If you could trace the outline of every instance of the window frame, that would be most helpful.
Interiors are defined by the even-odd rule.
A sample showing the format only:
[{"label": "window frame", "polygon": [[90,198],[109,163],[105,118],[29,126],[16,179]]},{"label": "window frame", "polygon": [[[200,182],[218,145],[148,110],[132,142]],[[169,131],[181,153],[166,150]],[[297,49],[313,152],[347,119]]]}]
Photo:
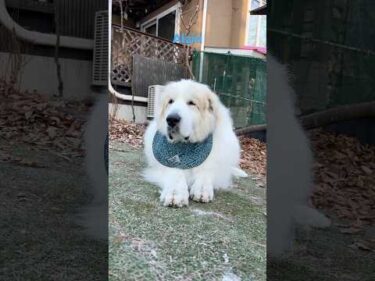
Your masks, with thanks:
[{"label": "window frame", "polygon": [[152,20],[154,21],[151,21],[145,25],[143,27],[141,31],[146,33],[146,29],[154,25],[156,25],[156,34],[152,34],[156,36],[157,36],[158,30],[158,21],[156,20]]},{"label": "window frame", "polygon": [[[248,0],[248,12],[246,20],[246,25],[245,40],[244,45],[252,45],[248,43],[249,35],[249,30],[250,26],[249,25],[251,16],[257,16],[256,28],[255,43],[254,47],[265,47],[263,46],[259,46],[260,40],[260,32],[261,20],[261,16],[259,15],[250,15],[250,11],[253,10],[252,5],[252,0]],[[261,7],[267,4],[267,1],[265,0],[259,0],[259,7]]]},{"label": "window frame", "polygon": [[179,2],[177,3],[171,7],[159,13],[153,17],[144,22],[140,25],[140,30],[143,32],[149,27],[156,23],[156,34],[155,36],[159,37],[159,20],[165,16],[171,13],[175,12],[175,30],[174,35],[180,35],[180,25],[181,7],[181,3]]}]

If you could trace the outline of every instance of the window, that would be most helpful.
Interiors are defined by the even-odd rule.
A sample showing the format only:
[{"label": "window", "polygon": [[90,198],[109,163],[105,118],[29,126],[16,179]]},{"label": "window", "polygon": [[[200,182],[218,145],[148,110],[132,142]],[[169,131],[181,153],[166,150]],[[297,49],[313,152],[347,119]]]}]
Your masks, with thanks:
[{"label": "window", "polygon": [[[250,15],[249,13],[248,18],[247,34],[246,41],[246,45],[260,47],[266,47],[266,28],[267,22],[266,15]],[[249,11],[256,9],[266,4],[266,0],[253,0],[249,1],[249,5],[250,3]]]},{"label": "window", "polygon": [[157,30],[156,23],[157,22],[151,22],[150,24],[144,27],[144,32],[154,35],[157,35],[156,30]]},{"label": "window", "polygon": [[176,4],[176,5],[162,12],[158,15],[151,19],[141,24],[141,31],[172,41],[175,35],[179,33],[179,10],[180,4]]},{"label": "window", "polygon": [[159,19],[158,28],[158,36],[169,40],[172,41],[173,41],[174,36],[175,32],[175,27],[176,13],[175,11]]}]

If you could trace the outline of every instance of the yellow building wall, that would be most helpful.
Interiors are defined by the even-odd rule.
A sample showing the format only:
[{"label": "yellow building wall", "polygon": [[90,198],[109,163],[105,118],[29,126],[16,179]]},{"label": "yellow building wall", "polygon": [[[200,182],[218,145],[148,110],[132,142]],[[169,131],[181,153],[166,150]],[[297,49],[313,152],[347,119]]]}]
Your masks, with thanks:
[{"label": "yellow building wall", "polygon": [[205,47],[218,47],[227,48],[230,46],[232,29],[231,25],[232,19],[232,0],[207,0],[207,11],[206,28]]},{"label": "yellow building wall", "polygon": [[232,0],[232,17],[231,28],[232,30],[230,46],[232,48],[240,48],[244,46],[245,44],[247,28],[247,19],[249,15],[248,4],[249,0]]},{"label": "yellow building wall", "polygon": [[206,40],[205,45],[206,47],[229,48],[240,48],[244,46],[245,42],[247,19],[249,13],[248,6],[248,0],[208,0],[206,31]]}]

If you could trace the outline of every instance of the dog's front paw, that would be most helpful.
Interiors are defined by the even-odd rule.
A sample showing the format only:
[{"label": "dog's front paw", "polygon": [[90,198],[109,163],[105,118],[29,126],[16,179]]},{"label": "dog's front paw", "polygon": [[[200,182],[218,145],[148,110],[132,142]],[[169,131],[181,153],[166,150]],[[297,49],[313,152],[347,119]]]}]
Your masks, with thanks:
[{"label": "dog's front paw", "polygon": [[197,182],[193,184],[190,189],[190,198],[195,201],[199,202],[203,202],[206,203],[212,201],[214,197],[214,191],[213,186],[209,185],[204,185],[198,182]]},{"label": "dog's front paw", "polygon": [[160,197],[160,200],[164,206],[177,207],[181,207],[186,206],[188,205],[189,197],[187,190],[181,190],[174,189],[170,190],[163,190]]}]

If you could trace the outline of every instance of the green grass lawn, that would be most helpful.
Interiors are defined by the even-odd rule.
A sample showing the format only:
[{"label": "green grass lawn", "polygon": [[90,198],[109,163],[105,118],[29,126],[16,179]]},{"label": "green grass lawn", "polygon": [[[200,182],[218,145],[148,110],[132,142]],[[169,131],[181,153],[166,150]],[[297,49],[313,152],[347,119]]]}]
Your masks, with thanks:
[{"label": "green grass lawn", "polygon": [[254,181],[249,178],[238,180],[234,189],[230,191],[216,192],[214,202],[205,204],[190,201],[189,206],[184,208],[175,208],[163,207],[159,201],[158,188],[145,182],[140,175],[145,163],[142,150],[134,149],[123,143],[111,142],[110,146],[109,181],[109,280],[222,280],[224,276],[232,279],[238,277],[242,280],[266,280],[266,216],[265,189],[257,187]]}]

